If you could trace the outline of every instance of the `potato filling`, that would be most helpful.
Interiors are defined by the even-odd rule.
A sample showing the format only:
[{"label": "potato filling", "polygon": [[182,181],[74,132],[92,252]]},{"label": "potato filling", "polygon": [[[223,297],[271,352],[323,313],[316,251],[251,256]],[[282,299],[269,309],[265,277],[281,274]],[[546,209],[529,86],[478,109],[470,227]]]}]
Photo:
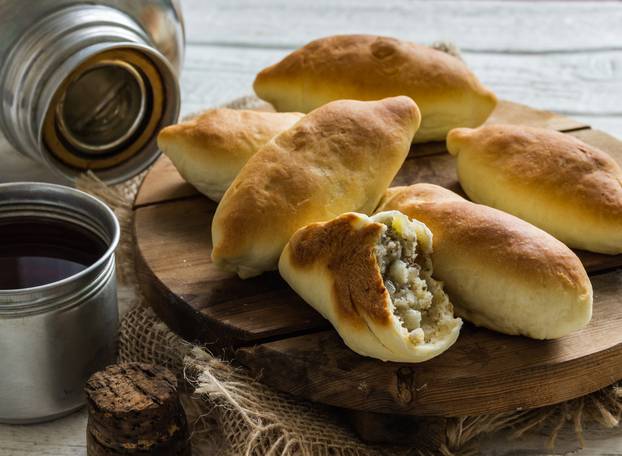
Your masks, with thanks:
[{"label": "potato filling", "polygon": [[385,286],[393,303],[393,313],[408,333],[410,339],[415,344],[429,342],[453,320],[453,309],[439,282],[432,278],[432,264],[428,255],[423,252],[415,236],[409,239],[401,235],[391,226],[385,225],[386,227],[375,249],[375,254]]}]

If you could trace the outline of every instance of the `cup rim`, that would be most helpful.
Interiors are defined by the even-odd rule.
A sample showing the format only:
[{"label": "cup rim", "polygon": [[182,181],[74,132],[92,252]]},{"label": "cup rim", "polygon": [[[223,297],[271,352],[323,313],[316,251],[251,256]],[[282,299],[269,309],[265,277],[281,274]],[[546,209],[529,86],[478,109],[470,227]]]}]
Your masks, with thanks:
[{"label": "cup rim", "polygon": [[[81,271],[60,280],[32,287],[9,289],[0,289],[0,297],[10,295],[20,295],[45,292],[56,288],[60,288],[66,285],[90,274],[105,264],[114,254],[120,239],[120,226],[117,217],[109,206],[99,199],[83,191],[70,187],[62,185],[40,182],[13,182],[11,183],[0,183],[0,207],[2,207],[2,194],[9,189],[29,191],[36,190],[40,191],[47,190],[51,190],[55,192],[64,193],[79,198],[100,209],[106,214],[108,221],[112,223],[113,232],[107,249],[96,261]],[[12,304],[0,303],[0,307],[11,307]]]}]

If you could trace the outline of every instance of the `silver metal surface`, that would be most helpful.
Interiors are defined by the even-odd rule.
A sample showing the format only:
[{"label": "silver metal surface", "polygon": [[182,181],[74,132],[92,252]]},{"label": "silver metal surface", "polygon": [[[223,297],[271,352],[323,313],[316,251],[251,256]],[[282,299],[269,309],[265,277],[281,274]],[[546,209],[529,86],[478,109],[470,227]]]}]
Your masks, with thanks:
[{"label": "silver metal surface", "polygon": [[60,281],[36,287],[13,290],[0,290],[0,423],[26,423],[43,421],[67,414],[84,404],[83,387],[90,374],[114,362],[118,324],[114,254],[119,238],[119,225],[112,211],[103,203],[91,196],[68,187],[39,183],[0,184],[0,221],[33,216],[78,224],[103,240],[108,247],[100,259],[83,271]]},{"label": "silver metal surface", "polygon": [[[100,0],[96,2],[81,0],[0,0],[0,128],[11,143],[18,151],[44,163],[71,181],[86,169],[92,169],[104,181],[114,183],[126,180],[149,166],[159,156],[155,136],[160,128],[177,120],[180,100],[178,78],[183,53],[184,37],[181,13],[178,2],[174,0]],[[91,120],[83,135],[70,124],[67,108],[74,109],[79,100],[67,105],[67,87],[60,101],[66,101],[65,108],[59,108],[57,94],[73,71],[92,61],[93,67],[80,70],[82,75],[111,81],[116,75],[122,78],[115,96],[96,90],[80,111],[92,110],[85,115]],[[115,72],[123,62],[109,62],[107,71],[96,56],[117,49],[130,49],[143,56],[157,69],[161,82],[153,83],[135,63],[123,72]],[[131,149],[131,140],[140,137],[141,129],[147,125],[142,116],[151,113],[153,99],[164,99],[163,108],[156,127],[149,130],[149,137],[128,158],[109,165],[100,160]],[[46,115],[50,112],[57,113],[56,131],[78,161],[60,160],[50,144],[43,140]],[[103,136],[87,142],[88,132],[103,132],[117,114],[121,118],[111,129],[105,142]],[[88,82],[82,80],[82,91]],[[138,106],[144,110],[133,111]],[[142,97],[137,103],[136,96]]]},{"label": "silver metal surface", "polygon": [[71,82],[62,95],[61,101],[56,105],[56,114],[58,121],[58,127],[69,142],[84,153],[99,153],[118,147],[136,133],[144,119],[147,106],[146,82],[138,69],[126,62],[104,60],[80,73],[75,80]]}]

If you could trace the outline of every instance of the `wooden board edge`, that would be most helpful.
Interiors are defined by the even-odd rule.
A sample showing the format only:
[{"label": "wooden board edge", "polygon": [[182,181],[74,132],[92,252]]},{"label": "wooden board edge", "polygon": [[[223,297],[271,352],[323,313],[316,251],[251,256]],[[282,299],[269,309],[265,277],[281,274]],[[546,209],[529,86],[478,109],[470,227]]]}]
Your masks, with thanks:
[{"label": "wooden board edge", "polygon": [[[456,417],[505,413],[538,408],[558,404],[581,397],[600,390],[622,379],[622,343],[589,357],[592,368],[588,371],[581,367],[581,371],[588,377],[594,377],[594,373],[602,371],[602,361],[607,358],[614,358],[607,364],[617,366],[617,370],[611,372],[606,380],[592,381],[572,390],[565,389],[556,383],[548,386],[549,394],[542,401],[532,386],[520,386],[512,391],[509,387],[513,380],[520,372],[508,372],[504,382],[508,385],[507,394],[492,397],[486,394],[471,395],[466,402],[456,398],[447,398],[443,405],[420,403],[416,399],[404,402],[401,397],[415,398],[418,394],[404,372],[398,370],[392,375],[388,376],[384,391],[373,393],[377,396],[371,400],[361,381],[354,379],[344,381],[345,375],[339,377],[340,393],[333,396],[326,395],[327,386],[324,382],[316,384],[307,380],[307,385],[294,384],[298,376],[294,373],[301,370],[309,374],[308,365],[288,356],[286,361],[281,353],[274,353],[269,343],[250,347],[241,347],[234,352],[235,360],[248,369],[261,382],[279,391],[320,403],[355,411],[407,415],[423,417]],[[581,366],[584,358],[578,358],[571,361],[561,363],[553,367],[545,365],[529,368],[529,376],[542,375],[564,377]],[[314,365],[314,375],[326,378],[334,373],[321,365]],[[471,378],[462,381],[484,383],[488,380],[498,382],[498,378],[493,379]],[[350,395],[348,403],[332,398]],[[267,363],[256,364],[257,359],[271,360]],[[274,371],[268,372],[265,364],[273,366]]]},{"label": "wooden board edge", "polygon": [[156,205],[165,204],[175,203],[181,201],[185,201],[195,199],[206,198],[205,196],[197,192],[196,194],[181,196],[172,197],[157,201],[149,201],[136,204],[133,205],[132,209],[135,210]]},{"label": "wooden board edge", "polygon": [[[226,322],[214,315],[207,309],[195,309],[184,300],[187,296],[174,294],[169,290],[170,285],[157,276],[148,263],[148,259],[143,252],[143,247],[140,241],[135,241],[134,245],[135,269],[142,291],[146,298],[149,305],[160,318],[176,333],[185,339],[202,343],[207,343],[211,346],[233,348],[272,341],[325,330],[331,325],[298,297],[300,303],[316,317],[299,327],[288,327],[284,330],[255,332],[241,326],[237,320]],[[141,225],[143,211],[157,211],[159,206],[169,210],[173,206],[165,204],[155,204],[138,208],[134,212],[134,217],[132,225],[133,233],[135,240],[137,235],[137,230]],[[255,287],[251,287],[264,299],[272,299],[277,294],[287,290],[267,288],[259,290]],[[216,305],[226,303],[226,301],[216,301]],[[193,327],[193,321],[198,327]],[[243,305],[240,301],[236,305]]]},{"label": "wooden board edge", "polygon": [[[220,322],[208,321],[197,327],[193,325],[184,325],[184,322],[195,322],[202,319],[192,314],[201,314],[194,310],[177,296],[173,296],[166,287],[153,272],[148,265],[141,251],[139,243],[134,242],[135,271],[140,289],[147,303],[161,320],[174,332],[190,342],[197,342],[203,345],[208,345],[214,349],[218,349],[230,347],[234,341],[240,339],[243,335],[235,328]],[[133,223],[132,228],[136,237],[136,224]],[[229,337],[221,336],[226,333]]]},{"label": "wooden board edge", "polygon": [[[515,337],[498,334],[499,340],[488,337],[498,333],[469,325],[470,340],[447,359],[442,355],[418,368],[417,364],[385,363],[356,355],[347,348],[334,330],[237,349],[235,359],[246,367],[264,383],[278,390],[330,405],[361,411],[427,416],[443,416],[448,417],[489,414],[531,409],[563,402],[595,392],[622,379],[622,340],[619,329],[622,319],[618,311],[622,309],[622,268],[594,276],[596,328],[591,326],[571,334],[569,342],[560,344],[556,341],[541,342],[520,338],[523,342],[517,346],[518,354],[514,355],[509,339]],[[471,358],[473,347],[480,349],[482,343],[498,344],[506,353],[503,358],[510,364],[489,364],[490,353]],[[576,343],[581,344],[585,333],[599,338],[599,352],[585,345],[577,354]],[[558,355],[540,359],[534,363],[528,362],[530,350],[551,350]],[[450,373],[456,362],[466,362],[469,368],[451,376],[438,375],[439,369]],[[611,312],[616,312],[617,318],[610,318]],[[373,386],[368,383],[369,377],[374,379]]]}]

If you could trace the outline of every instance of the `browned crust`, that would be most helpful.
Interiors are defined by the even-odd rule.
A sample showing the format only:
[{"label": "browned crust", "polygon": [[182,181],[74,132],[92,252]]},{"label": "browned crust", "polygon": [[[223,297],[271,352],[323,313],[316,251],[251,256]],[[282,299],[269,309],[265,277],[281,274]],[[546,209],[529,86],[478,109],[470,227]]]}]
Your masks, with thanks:
[{"label": "browned crust", "polygon": [[480,95],[484,115],[482,121],[493,109],[496,104],[496,96],[485,87],[461,60],[444,52],[425,46],[393,38],[373,35],[336,35],[315,40],[289,54],[281,61],[261,71],[255,79],[254,88],[259,96],[277,105],[279,96],[273,95],[271,86],[290,87],[295,83],[302,84],[301,98],[321,94],[332,99],[343,98],[355,98],[363,100],[370,100],[403,94],[414,98],[420,106],[425,117],[425,107],[444,100],[448,103],[468,93]]},{"label": "browned crust", "polygon": [[338,217],[328,222],[311,224],[296,232],[289,242],[290,261],[293,268],[304,268],[319,264],[325,265],[333,281],[333,294],[339,319],[356,325],[366,325],[360,314],[364,313],[379,324],[390,324],[390,314],[386,304],[390,298],[384,284],[374,252],[383,230],[383,224],[370,222],[359,228],[352,226],[361,221],[360,216],[349,213]]},{"label": "browned crust", "polygon": [[563,202],[571,201],[575,208],[605,219],[620,221],[622,228],[622,171],[613,158],[606,153],[570,135],[542,128],[505,125],[488,125],[474,130],[462,129],[452,130],[448,137],[448,148],[453,155],[459,154],[461,146],[471,148],[470,153],[488,168],[499,170],[512,185],[528,186],[550,198]]},{"label": "browned crust", "polygon": [[397,210],[426,224],[434,235],[432,261],[441,256],[445,260],[462,256],[481,261],[488,269],[496,269],[499,273],[508,272],[540,286],[545,286],[553,281],[560,283],[570,289],[585,289],[589,284],[585,271],[578,257],[564,244],[542,230],[514,216],[490,207],[470,202],[447,189],[431,184],[417,184],[406,187],[390,188],[378,211]]},{"label": "browned crust", "polygon": [[259,265],[268,269],[275,267],[281,251],[293,233],[299,228],[313,222],[328,220],[339,214],[350,211],[371,213],[406,157],[414,134],[420,122],[420,112],[412,99],[402,96],[371,102],[340,100],[324,105],[306,116],[289,129],[275,137],[249,159],[225,194],[216,212],[212,226],[214,245],[212,257],[216,263],[231,261],[245,266],[254,260],[257,252],[263,253],[267,251],[272,263]]},{"label": "browned crust", "polygon": [[396,91],[387,85],[387,79],[406,87],[420,87],[428,91],[442,92],[449,88],[458,91],[482,86],[464,63],[457,58],[446,53],[423,45],[388,37],[361,34],[359,35],[336,35],[315,40],[289,54],[280,62],[264,69],[256,76],[255,84],[260,85],[269,78],[276,79],[285,79],[294,74],[310,72],[315,76],[330,76],[330,84],[350,84],[355,81],[359,90],[371,92]]}]

